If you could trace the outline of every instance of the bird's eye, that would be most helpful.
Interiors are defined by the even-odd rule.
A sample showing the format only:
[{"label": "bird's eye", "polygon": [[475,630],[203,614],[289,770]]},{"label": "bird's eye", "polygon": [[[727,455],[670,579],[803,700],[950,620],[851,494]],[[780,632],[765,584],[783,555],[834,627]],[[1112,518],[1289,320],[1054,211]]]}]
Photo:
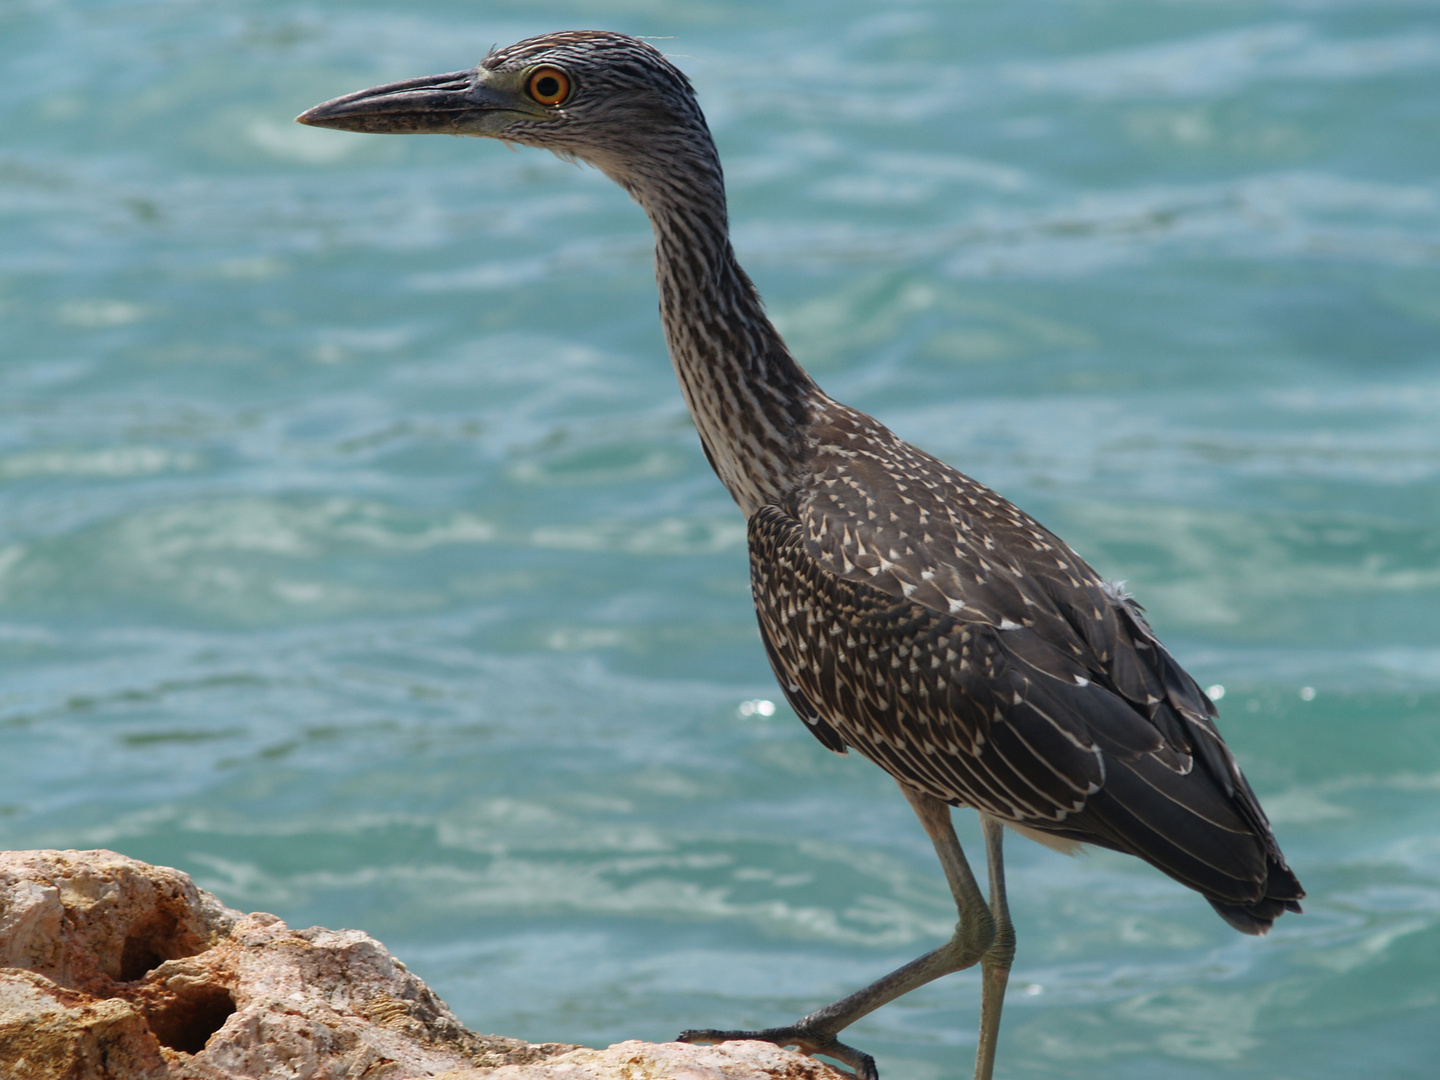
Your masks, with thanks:
[{"label": "bird's eye", "polygon": [[571,83],[568,75],[560,69],[546,66],[538,68],[530,74],[526,84],[528,94],[538,103],[545,106],[553,106],[561,104],[568,98],[571,88]]}]

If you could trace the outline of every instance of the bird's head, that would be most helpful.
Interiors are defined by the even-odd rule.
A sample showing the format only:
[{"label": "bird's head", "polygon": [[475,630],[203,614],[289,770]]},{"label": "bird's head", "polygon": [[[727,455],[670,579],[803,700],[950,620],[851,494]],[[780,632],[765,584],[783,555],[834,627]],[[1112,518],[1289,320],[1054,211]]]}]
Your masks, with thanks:
[{"label": "bird's head", "polygon": [[632,37],[604,31],[569,31],[530,38],[490,53],[473,69],[385,84],[329,100],[302,113],[296,120],[307,125],[361,132],[407,134],[431,133],[486,137],[538,147],[592,163],[634,192],[637,172],[667,160],[678,166],[677,154],[714,158],[713,146],[688,78],[651,45]]}]

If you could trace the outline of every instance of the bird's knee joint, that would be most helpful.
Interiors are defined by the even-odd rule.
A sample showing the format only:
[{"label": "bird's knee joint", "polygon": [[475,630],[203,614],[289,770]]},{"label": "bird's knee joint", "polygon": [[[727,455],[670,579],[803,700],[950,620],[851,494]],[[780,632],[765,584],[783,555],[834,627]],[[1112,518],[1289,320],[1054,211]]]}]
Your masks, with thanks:
[{"label": "bird's knee joint", "polygon": [[997,966],[1007,969],[1011,966],[1016,952],[1016,937],[1013,927],[1007,921],[997,927],[993,938],[985,953],[984,962],[986,967]]},{"label": "bird's knee joint", "polygon": [[982,955],[991,950],[997,938],[997,924],[988,910],[982,909],[957,922],[954,940],[968,954]]},{"label": "bird's knee joint", "polygon": [[1007,921],[997,927],[993,944],[997,948],[1004,948],[1013,953],[1016,945],[1016,935],[1013,925]]},{"label": "bird's knee joint", "polygon": [[1016,952],[1013,936],[1008,942],[995,942],[986,953],[986,960],[991,963],[1008,969],[1012,965]]}]

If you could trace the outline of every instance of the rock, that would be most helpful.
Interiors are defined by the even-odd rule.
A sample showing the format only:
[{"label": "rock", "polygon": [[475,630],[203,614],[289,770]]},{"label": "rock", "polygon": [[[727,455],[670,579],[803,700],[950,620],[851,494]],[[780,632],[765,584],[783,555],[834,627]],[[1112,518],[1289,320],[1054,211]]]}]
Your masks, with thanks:
[{"label": "rock", "polygon": [[715,1047],[626,1042],[601,1050],[475,1034],[463,1026],[442,1001],[379,943],[360,931],[292,930],[272,914],[244,914],[226,908],[178,870],[148,865],[109,851],[0,852],[0,1080],[321,1080],[441,1077],[453,1080],[652,1080],[669,1077],[691,1080],[840,1080],[844,1075],[810,1058],[755,1041]]},{"label": "rock", "polygon": [[0,1080],[225,1080],[268,1077],[312,1080],[361,1076],[390,1080],[542,1060],[575,1047],[477,1035],[465,1028],[440,1000],[380,944],[360,931],[292,930],[273,915],[232,912],[177,870],[148,865],[108,851],[74,852],[38,851],[0,854]]},{"label": "rock", "polygon": [[716,1046],[694,1046],[677,1043],[657,1044],[628,1040],[601,1050],[581,1048],[534,1063],[506,1065],[498,1068],[465,1070],[440,1074],[435,1080],[635,1080],[754,1080],[854,1080],[809,1057],[759,1041],[732,1042]]}]

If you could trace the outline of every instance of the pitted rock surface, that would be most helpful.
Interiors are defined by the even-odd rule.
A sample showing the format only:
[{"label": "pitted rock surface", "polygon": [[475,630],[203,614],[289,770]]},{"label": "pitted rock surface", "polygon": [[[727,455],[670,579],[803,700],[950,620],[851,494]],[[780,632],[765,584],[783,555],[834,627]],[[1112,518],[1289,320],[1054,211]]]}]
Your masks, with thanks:
[{"label": "pitted rock surface", "polygon": [[755,1041],[712,1046],[624,1042],[603,1050],[477,1034],[465,1027],[440,999],[377,941],[358,930],[292,929],[272,914],[234,912],[179,871],[102,850],[0,852],[0,1080],[404,1080],[423,1077],[471,1080],[841,1080],[841,1074],[807,1057]]}]

